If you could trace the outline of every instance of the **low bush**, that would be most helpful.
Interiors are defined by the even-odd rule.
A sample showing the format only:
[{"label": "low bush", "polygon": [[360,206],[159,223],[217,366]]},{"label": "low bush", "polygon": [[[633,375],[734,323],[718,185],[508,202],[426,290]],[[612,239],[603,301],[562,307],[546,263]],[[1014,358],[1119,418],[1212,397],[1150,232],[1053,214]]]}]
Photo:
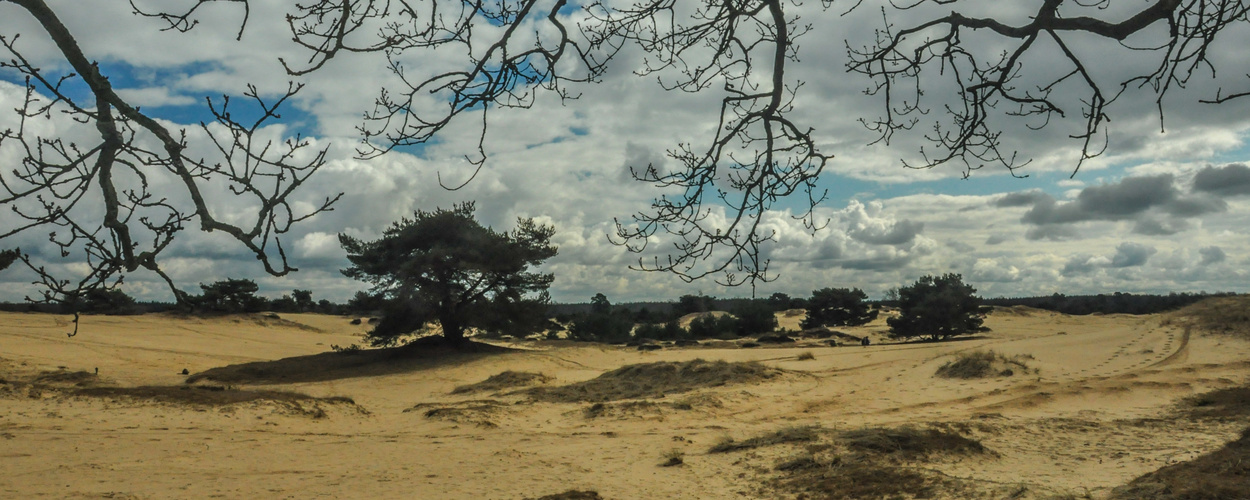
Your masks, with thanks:
[{"label": "low bush", "polygon": [[1018,373],[1025,374],[1037,372],[1026,364],[1026,361],[1034,359],[1031,355],[1004,356],[993,351],[978,351],[960,353],[955,360],[946,363],[936,371],[935,376],[946,378],[971,379],[1010,376]]},{"label": "low bush", "polygon": [[782,371],[752,362],[705,361],[700,358],[685,362],[660,362],[629,365],[608,372],[588,381],[557,387],[538,387],[526,391],[532,398],[543,401],[558,402],[603,402],[627,399],[656,398],[671,394],[688,392],[696,389],[762,381],[779,375]]}]

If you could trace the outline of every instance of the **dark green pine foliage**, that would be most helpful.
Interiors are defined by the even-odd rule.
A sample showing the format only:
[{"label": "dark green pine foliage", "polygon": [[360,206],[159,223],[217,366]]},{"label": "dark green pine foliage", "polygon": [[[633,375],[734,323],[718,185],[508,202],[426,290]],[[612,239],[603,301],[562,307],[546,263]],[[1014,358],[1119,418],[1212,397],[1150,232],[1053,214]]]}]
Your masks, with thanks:
[{"label": "dark green pine foliage", "polygon": [[554,275],[530,271],[557,253],[557,248],[549,243],[555,228],[522,217],[512,232],[499,232],[478,223],[474,216],[474,203],[468,202],[430,212],[417,211],[412,219],[404,218],[387,229],[379,240],[364,241],[340,233],[339,238],[352,266],[342,271],[344,275],[373,284],[372,294],[384,297],[383,317],[370,334],[373,345],[394,345],[404,335],[423,329],[428,322],[438,321],[448,343],[463,343],[467,328],[478,328],[493,332],[524,334],[540,329],[545,322],[545,310],[549,299],[547,291]]},{"label": "dark green pine foliage", "polygon": [[806,329],[829,326],[858,326],[870,322],[878,317],[878,311],[870,308],[866,301],[868,297],[863,291],[857,288],[853,289],[839,288],[826,288],[814,291],[812,296],[807,302],[807,316],[801,323],[801,327]]},{"label": "dark green pine foliage", "polygon": [[899,300],[900,316],[887,319],[893,336],[904,338],[926,338],[932,340],[940,340],[977,331],[982,326],[983,318],[975,288],[962,282],[962,275],[950,273],[939,277],[925,275],[911,286],[899,288]]}]

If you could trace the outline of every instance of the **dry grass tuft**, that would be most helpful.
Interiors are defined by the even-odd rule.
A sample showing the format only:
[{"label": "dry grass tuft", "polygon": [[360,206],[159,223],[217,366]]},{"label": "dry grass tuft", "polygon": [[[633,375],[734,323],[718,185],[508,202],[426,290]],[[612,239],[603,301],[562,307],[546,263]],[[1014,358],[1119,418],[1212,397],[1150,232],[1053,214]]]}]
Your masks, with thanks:
[{"label": "dry grass tuft", "polygon": [[1008,357],[997,353],[991,350],[983,351],[978,350],[959,354],[956,359],[941,366],[935,373],[936,377],[966,379],[1011,376],[1018,373],[1025,374],[1037,372],[1027,365],[1025,361],[1035,359],[1030,355],[1020,355]]},{"label": "dry grass tuft", "polygon": [[1182,412],[1193,418],[1232,418],[1250,415],[1250,387],[1243,386],[1215,390],[1183,399],[1180,405]]},{"label": "dry grass tuft", "polygon": [[1250,427],[1242,432],[1240,438],[1215,451],[1189,461],[1167,466],[1133,480],[1127,485],[1114,489],[1110,498],[1114,500],[1210,500],[1250,498]]},{"label": "dry grass tuft", "polygon": [[815,354],[809,351],[806,351],[796,356],[796,361],[815,360]]},{"label": "dry grass tuft", "polygon": [[464,424],[472,424],[485,428],[498,428],[497,424],[490,419],[506,408],[507,404],[496,400],[474,400],[448,404],[425,403],[417,404],[410,408],[403,410],[404,413],[419,412],[427,419],[438,420]]},{"label": "dry grass tuft", "polygon": [[564,492],[555,494],[547,495],[534,499],[526,499],[529,500],[605,500],[597,492],[592,491],[569,490]]},{"label": "dry grass tuft", "polygon": [[664,454],[663,457],[664,461],[660,463],[660,466],[665,467],[670,467],[682,465],[684,464],[684,452],[679,449],[672,449]]},{"label": "dry grass tuft", "polygon": [[460,394],[491,391],[496,391],[538,384],[545,384],[553,378],[541,373],[512,371],[508,370],[492,376],[481,382],[456,387],[451,394]]},{"label": "dry grass tuft", "polygon": [[722,453],[763,447],[787,443],[816,441],[819,437],[821,429],[819,426],[797,426],[783,428],[768,434],[758,436],[742,441],[736,441],[731,438],[726,437],[709,449],[708,453]]},{"label": "dry grass tuft", "polygon": [[608,372],[588,381],[556,387],[538,387],[524,391],[536,400],[552,402],[604,402],[628,399],[657,398],[672,394],[683,393],[702,388],[756,382],[772,378],[780,374],[780,370],[752,362],[735,363],[697,359],[686,362],[660,362],[629,365]]},{"label": "dry grass tuft", "polygon": [[963,455],[984,454],[988,452],[980,442],[955,433],[932,429],[920,429],[906,426],[898,428],[869,428],[842,432],[841,437],[848,448],[858,451],[885,454],[900,454],[910,456],[926,456],[934,454],[958,454]]},{"label": "dry grass tuft", "polygon": [[321,402],[339,404],[356,405],[351,398],[338,396],[334,397],[316,397],[296,392],[267,390],[242,390],[229,387],[205,385],[182,385],[178,386],[103,387],[92,387],[75,390],[73,394],[83,396],[141,400],[168,403],[207,406],[222,406],[259,401],[282,402]]},{"label": "dry grass tuft", "polygon": [[1250,295],[1233,296],[1208,298],[1185,307],[1173,313],[1165,320],[1165,324],[1175,322],[1209,332],[1246,337],[1250,337]]},{"label": "dry grass tuft", "polygon": [[35,384],[64,384],[80,386],[86,386],[98,383],[99,379],[97,375],[91,372],[83,371],[44,371],[32,379]]},{"label": "dry grass tuft", "polygon": [[776,488],[798,494],[799,498],[815,498],[833,500],[932,498],[941,483],[939,479],[927,477],[919,472],[887,465],[868,462],[843,463],[836,460],[830,463],[814,463],[801,467],[790,469],[791,474],[775,482]]}]

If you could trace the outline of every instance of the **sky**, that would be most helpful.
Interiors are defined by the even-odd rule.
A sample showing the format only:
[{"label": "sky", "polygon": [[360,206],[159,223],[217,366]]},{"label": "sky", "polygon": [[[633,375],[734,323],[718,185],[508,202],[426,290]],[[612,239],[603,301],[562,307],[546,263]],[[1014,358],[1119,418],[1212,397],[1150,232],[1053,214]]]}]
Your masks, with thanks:
[{"label": "sky", "polygon": [[[308,54],[291,42],[282,2],[254,2],[241,40],[235,39],[243,11],[231,2],[207,5],[190,33],[161,31],[160,21],[133,15],[126,2],[83,4],[66,0],[49,3],[122,96],[201,143],[206,97],[240,96],[251,83],[267,96],[283,91],[292,80],[306,85],[264,134],[280,141],[298,134],[327,149],[328,164],[303,186],[296,205],[304,208],[342,191],[335,209],[300,224],[283,240],[297,273],[271,278],[240,245],[219,235],[187,231],[165,252],[163,266],[181,288],[195,292],[198,284],[229,278],[253,278],[271,298],[296,289],[313,289],[315,299],[345,300],[366,286],[339,273],[348,263],[336,235],[373,239],[401,216],[474,200],[481,223],[506,231],[522,216],[555,226],[559,254],[541,268],[555,275],[550,295],[558,302],[584,302],[598,292],[615,302],[672,299],[691,292],[730,298],[781,292],[800,297],[824,287],[861,288],[874,298],[927,274],[959,273],[984,296],[1245,291],[1250,280],[1250,143],[1250,97],[1214,106],[1198,102],[1223,92],[1250,90],[1249,30],[1239,24],[1222,33],[1210,52],[1219,72],[1199,71],[1186,87],[1169,90],[1162,127],[1151,88],[1130,86],[1106,111],[1112,120],[1105,153],[1076,169],[1080,143],[1070,138],[1083,124],[1076,107],[1041,131],[1029,131],[1003,117],[1004,145],[1032,161],[1015,175],[991,165],[970,174],[955,166],[916,170],[902,164],[916,161],[931,117],[884,145],[859,120],[880,117],[882,100],[864,93],[871,81],[845,71],[848,46],[862,46],[883,23],[880,6],[870,1],[845,16],[837,3],[827,11],[817,2],[787,6],[811,25],[786,73],[791,85],[801,81],[791,118],[813,129],[822,152],[834,155],[817,184],[829,194],[815,214],[826,226],[813,234],[792,216],[805,205],[802,196],[778,202],[761,223],[778,236],[763,248],[775,281],[728,289],[706,279],[687,284],[676,276],[630,270],[640,257],[609,241],[615,223],[647,208],[661,190],[630,178],[629,167],[673,167],[665,152],[684,142],[697,144],[714,130],[720,93],[714,88],[695,94],[665,90],[655,77],[638,77],[641,55],[626,49],[600,84],[573,86],[581,98],[565,102],[542,92],[530,110],[493,110],[487,125],[487,161],[470,183],[455,192],[439,186],[467,180],[474,170],[463,158],[475,153],[477,115],[465,115],[428,144],[369,159],[359,159],[357,127],[382,88],[397,82],[377,54],[343,55],[309,76],[290,77],[277,60],[305,61]],[[1111,85],[1157,64],[1148,51],[1129,51],[1119,44],[1087,39],[1073,42],[1100,82]],[[28,13],[0,2],[0,36],[20,35],[18,49],[45,72],[69,71]],[[0,242],[0,248],[20,247],[50,268],[72,274],[83,267],[75,258],[60,259],[43,230],[31,230]],[[0,68],[0,130],[14,127],[23,94],[19,74]],[[16,266],[0,274],[0,301],[17,301],[36,292],[29,272]],[[124,290],[142,300],[170,300],[173,296],[156,276],[138,272],[125,277]],[[413,54],[406,67],[412,75],[464,64],[453,49]],[[90,128],[55,117],[39,123],[39,134],[91,141]],[[1067,69],[1041,52],[1025,62],[1025,84]],[[210,192],[210,204],[233,217],[246,218],[248,210],[219,188]],[[957,3],[969,15],[989,9],[1007,19],[1026,15],[994,2]],[[0,175],[9,175],[21,155],[10,142],[0,146]],[[937,84],[926,91],[926,105],[936,110],[953,101],[951,93]],[[935,11],[891,12],[895,26],[911,25]],[[1150,47],[1160,33],[1148,30],[1124,43]],[[1002,50],[988,37],[985,50]]]}]

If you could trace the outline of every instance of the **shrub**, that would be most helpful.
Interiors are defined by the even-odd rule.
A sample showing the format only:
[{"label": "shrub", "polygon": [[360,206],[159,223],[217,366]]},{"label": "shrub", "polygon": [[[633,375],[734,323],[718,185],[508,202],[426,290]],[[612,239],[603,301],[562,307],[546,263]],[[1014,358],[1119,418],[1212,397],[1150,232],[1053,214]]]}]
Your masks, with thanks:
[{"label": "shrub", "polygon": [[936,371],[935,376],[946,378],[953,378],[966,379],[1011,376],[1017,373],[1027,374],[1036,371],[1028,366],[1025,361],[1035,359],[1030,355],[1020,355],[1008,357],[991,351],[974,351],[962,353],[954,360],[946,363]]},{"label": "shrub", "polygon": [[727,339],[735,337],[739,328],[737,319],[728,315],[719,315],[707,314],[695,319],[690,325],[689,330],[690,337],[696,339],[719,338]]},{"label": "shrub", "polygon": [[732,312],[737,318],[736,331],[739,336],[749,336],[772,332],[777,328],[778,322],[773,310],[765,301],[747,301],[739,304]]},{"label": "shrub", "polygon": [[658,340],[674,340],[687,339],[690,335],[688,331],[680,326],[676,321],[671,321],[663,324],[644,324],[635,329],[634,334],[634,338],[642,338]]}]

